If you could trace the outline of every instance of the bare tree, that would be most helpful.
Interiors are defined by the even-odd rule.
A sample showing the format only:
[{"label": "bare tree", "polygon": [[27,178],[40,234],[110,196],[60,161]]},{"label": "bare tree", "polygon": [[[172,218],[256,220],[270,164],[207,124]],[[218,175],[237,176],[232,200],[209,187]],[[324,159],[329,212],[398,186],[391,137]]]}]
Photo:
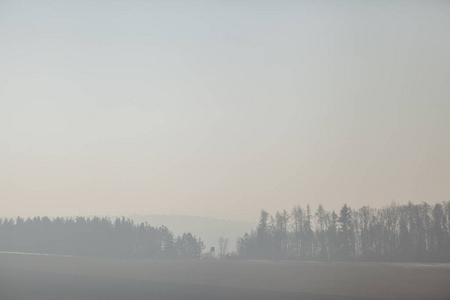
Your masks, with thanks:
[{"label": "bare tree", "polygon": [[229,242],[228,238],[220,237],[218,241],[219,249],[219,258],[224,258],[226,256],[228,248],[228,242]]}]

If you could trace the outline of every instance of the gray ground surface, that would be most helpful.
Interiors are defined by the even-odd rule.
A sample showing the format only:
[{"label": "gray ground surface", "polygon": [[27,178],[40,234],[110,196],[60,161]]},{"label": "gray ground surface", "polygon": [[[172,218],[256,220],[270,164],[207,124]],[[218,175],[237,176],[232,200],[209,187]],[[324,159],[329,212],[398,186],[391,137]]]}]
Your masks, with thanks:
[{"label": "gray ground surface", "polygon": [[319,263],[303,262],[231,261],[170,261],[124,260],[9,254],[0,252],[0,299],[5,300],[19,299],[23,300],[34,299],[184,299],[388,299],[450,299],[450,267],[445,264],[428,265],[416,264]]},{"label": "gray ground surface", "polygon": [[162,282],[133,279],[83,275],[63,274],[47,272],[16,270],[11,275],[8,290],[0,298],[5,300],[14,299],[30,300],[75,299],[103,299],[120,300],[127,299],[131,300],[150,299],[244,299],[270,300],[275,299],[321,299],[325,300],[338,299],[369,299],[369,298],[316,294],[303,292],[275,291],[271,290],[230,287],[215,285],[180,283]]}]

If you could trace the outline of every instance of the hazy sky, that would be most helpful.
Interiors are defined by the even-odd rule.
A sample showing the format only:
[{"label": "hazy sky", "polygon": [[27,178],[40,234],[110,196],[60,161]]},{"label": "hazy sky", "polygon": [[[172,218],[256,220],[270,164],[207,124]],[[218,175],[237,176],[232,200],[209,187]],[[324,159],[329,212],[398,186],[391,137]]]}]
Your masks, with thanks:
[{"label": "hazy sky", "polygon": [[345,203],[355,207],[363,205],[381,206],[394,200],[399,203],[427,201],[431,203],[450,200],[450,1],[182,1],[0,1],[0,215],[146,214],[179,214],[255,220],[262,208],[272,211],[309,203],[315,208],[319,202],[334,210]]}]

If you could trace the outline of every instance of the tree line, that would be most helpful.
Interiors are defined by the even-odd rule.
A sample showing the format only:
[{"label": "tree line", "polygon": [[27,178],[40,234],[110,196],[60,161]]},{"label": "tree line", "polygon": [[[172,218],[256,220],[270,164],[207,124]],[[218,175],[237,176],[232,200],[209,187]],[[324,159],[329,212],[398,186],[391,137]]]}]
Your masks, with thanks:
[{"label": "tree line", "polygon": [[262,210],[257,228],[246,234],[238,240],[238,257],[245,259],[291,259],[314,260],[333,260],[390,261],[429,261],[450,262],[450,202],[442,202],[432,206],[426,203],[399,205],[394,203],[380,209],[364,206],[354,210],[345,203],[338,212],[328,211],[321,205],[313,212],[308,204],[305,209],[298,205],[290,211],[277,212],[274,216]]},{"label": "tree line", "polygon": [[132,220],[124,218],[116,218],[113,222],[110,218],[102,217],[87,218],[83,217],[69,218],[61,218],[37,217],[25,219],[19,217],[15,219],[0,219],[0,251],[7,251],[88,256],[140,258],[200,258],[204,247],[203,241],[190,233],[185,233],[177,237],[165,226],[153,227],[145,223],[135,224]]}]

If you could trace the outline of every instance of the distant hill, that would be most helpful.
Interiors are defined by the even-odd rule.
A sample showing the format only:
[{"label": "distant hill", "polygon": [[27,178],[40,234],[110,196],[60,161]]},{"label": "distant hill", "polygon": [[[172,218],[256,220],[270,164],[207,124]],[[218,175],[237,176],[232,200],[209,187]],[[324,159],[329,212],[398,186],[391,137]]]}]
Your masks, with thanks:
[{"label": "distant hill", "polygon": [[209,251],[210,247],[214,246],[217,247],[219,237],[229,238],[228,251],[236,251],[237,239],[253,229],[257,225],[251,222],[226,220],[203,217],[198,217],[178,215],[144,215],[134,214],[125,216],[137,222],[146,222],[153,226],[158,226],[165,225],[176,235],[182,234],[184,232],[190,232],[203,240],[206,246],[205,251]]}]

